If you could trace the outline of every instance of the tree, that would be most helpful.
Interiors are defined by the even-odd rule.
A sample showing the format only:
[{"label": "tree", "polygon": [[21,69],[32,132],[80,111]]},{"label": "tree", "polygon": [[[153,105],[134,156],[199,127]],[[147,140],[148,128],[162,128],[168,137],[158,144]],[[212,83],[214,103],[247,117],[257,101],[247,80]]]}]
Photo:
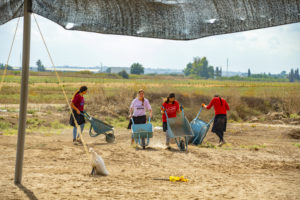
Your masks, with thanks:
[{"label": "tree", "polygon": [[290,82],[294,82],[294,70],[292,68],[291,71],[289,74],[289,80]]},{"label": "tree", "polygon": [[120,72],[117,74],[126,79],[130,78],[129,77],[128,73],[124,70]]},{"label": "tree", "polygon": [[222,75],[222,68],[216,67],[215,74],[216,77],[221,77]]},{"label": "tree", "polygon": [[191,71],[193,67],[192,63],[188,63],[186,67],[183,71],[185,76],[189,76],[191,73]]},{"label": "tree", "polygon": [[214,70],[213,66],[209,66],[208,69],[208,74],[207,78],[214,78]]},{"label": "tree", "polygon": [[106,69],[106,73],[111,73],[111,68],[110,67]]},{"label": "tree", "polygon": [[[201,58],[199,57],[194,57],[193,63],[191,63],[187,64],[187,66],[184,70],[185,75],[194,75],[205,78],[214,78],[215,75],[213,66],[209,66],[206,57]],[[220,70],[220,74],[221,76],[221,72]]]},{"label": "tree", "polygon": [[144,67],[139,63],[134,63],[131,65],[130,72],[132,74],[139,74],[137,75],[141,74],[144,74]]},{"label": "tree", "polygon": [[299,81],[300,79],[299,73],[299,69],[296,69],[294,75],[295,79]]},{"label": "tree", "polygon": [[40,59],[36,62],[37,68],[37,70],[40,71],[46,71],[46,70]]},{"label": "tree", "polygon": [[282,71],[280,74],[281,77],[286,78],[287,74],[286,71]]},{"label": "tree", "polygon": [[248,71],[248,77],[251,77],[251,72],[249,68]]}]

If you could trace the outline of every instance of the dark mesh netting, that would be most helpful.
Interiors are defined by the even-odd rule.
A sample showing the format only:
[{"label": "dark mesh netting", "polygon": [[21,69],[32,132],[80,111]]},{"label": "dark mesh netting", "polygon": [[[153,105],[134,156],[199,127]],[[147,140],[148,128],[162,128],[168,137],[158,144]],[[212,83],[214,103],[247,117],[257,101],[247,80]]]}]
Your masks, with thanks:
[{"label": "dark mesh netting", "polygon": [[[300,22],[300,0],[32,0],[32,12],[54,21],[67,29],[102,33],[109,34],[129,35],[133,36],[159,38],[179,40],[186,40],[221,34],[243,31],[286,24]],[[19,0],[0,0],[0,25],[14,18],[22,16],[23,1]]]}]

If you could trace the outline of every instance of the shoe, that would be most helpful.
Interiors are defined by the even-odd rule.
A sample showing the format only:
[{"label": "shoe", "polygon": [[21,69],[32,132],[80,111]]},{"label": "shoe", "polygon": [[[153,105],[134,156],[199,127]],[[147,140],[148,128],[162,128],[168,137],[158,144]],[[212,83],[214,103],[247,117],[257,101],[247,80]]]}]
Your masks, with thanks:
[{"label": "shoe", "polygon": [[225,144],[227,143],[225,141],[221,141],[218,145],[220,147],[224,145]]},{"label": "shoe", "polygon": [[167,146],[166,149],[167,150],[171,150],[171,146]]},{"label": "shoe", "polygon": [[73,139],[73,145],[78,145],[78,141],[77,143],[76,139]]},{"label": "shoe", "polygon": [[78,136],[76,140],[77,142],[82,144],[82,142],[80,138]]}]

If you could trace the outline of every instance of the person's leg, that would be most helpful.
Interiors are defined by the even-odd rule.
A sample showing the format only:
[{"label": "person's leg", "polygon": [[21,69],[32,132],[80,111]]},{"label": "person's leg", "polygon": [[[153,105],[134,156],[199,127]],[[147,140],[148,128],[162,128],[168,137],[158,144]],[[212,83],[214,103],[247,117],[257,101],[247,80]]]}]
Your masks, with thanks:
[{"label": "person's leg", "polygon": [[170,138],[168,133],[168,129],[166,132],[166,146],[170,146],[169,142],[170,144]]},{"label": "person's leg", "polygon": [[219,138],[219,146],[223,146],[221,145],[225,144],[224,137],[223,139],[224,132],[223,131],[219,131],[215,134],[217,134]]},{"label": "person's leg", "polygon": [[77,130],[76,126],[74,126],[73,129],[73,142],[76,140]]},{"label": "person's leg", "polygon": [[[80,125],[80,128],[82,134],[83,132],[84,126],[85,124],[84,123]],[[78,133],[77,136],[77,141],[80,142],[81,142],[80,133]]]},{"label": "person's leg", "polygon": [[222,135],[223,134],[219,131],[216,131],[216,134],[219,138],[219,143],[223,140]]},{"label": "person's leg", "polygon": [[85,124],[84,123],[80,125],[81,131],[82,133],[85,125]]}]

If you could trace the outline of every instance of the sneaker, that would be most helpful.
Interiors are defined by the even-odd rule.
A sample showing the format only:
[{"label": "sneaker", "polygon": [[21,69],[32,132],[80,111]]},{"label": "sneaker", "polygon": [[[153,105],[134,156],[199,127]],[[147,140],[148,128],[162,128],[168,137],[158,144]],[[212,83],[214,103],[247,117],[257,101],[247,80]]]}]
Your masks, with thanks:
[{"label": "sneaker", "polygon": [[73,139],[73,143],[74,145],[78,145],[78,141],[77,143],[76,139]]}]

